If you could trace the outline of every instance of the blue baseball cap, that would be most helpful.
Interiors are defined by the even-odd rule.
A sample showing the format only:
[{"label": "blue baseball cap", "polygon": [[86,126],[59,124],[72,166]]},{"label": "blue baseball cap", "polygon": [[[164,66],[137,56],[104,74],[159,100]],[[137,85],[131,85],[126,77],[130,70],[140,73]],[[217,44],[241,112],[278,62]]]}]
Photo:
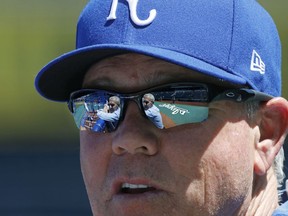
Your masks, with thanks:
[{"label": "blue baseball cap", "polygon": [[93,63],[107,57],[123,53],[132,52],[147,55],[198,71],[204,74],[235,85],[248,86],[253,89],[278,97],[281,93],[281,45],[276,27],[271,17],[256,0],[220,0],[216,1],[206,0],[126,0],[91,0],[83,10],[78,20],[76,42],[76,49],[64,54],[48,63],[38,74],[35,81],[36,90],[45,98],[56,101],[67,101],[71,92],[80,89],[85,73]]}]

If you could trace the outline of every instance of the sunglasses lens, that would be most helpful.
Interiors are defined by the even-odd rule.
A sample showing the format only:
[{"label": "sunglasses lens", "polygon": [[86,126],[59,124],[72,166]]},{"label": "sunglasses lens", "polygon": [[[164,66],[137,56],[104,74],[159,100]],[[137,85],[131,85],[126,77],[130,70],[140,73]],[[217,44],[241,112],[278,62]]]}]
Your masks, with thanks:
[{"label": "sunglasses lens", "polygon": [[144,97],[148,97],[153,98],[154,104],[148,108],[144,106],[145,113],[148,118],[159,128],[168,128],[173,127],[179,125],[191,123],[198,123],[203,121],[208,118],[208,111],[209,111],[207,99],[205,95],[198,95],[196,98],[195,91],[185,90],[181,92],[170,91],[152,92],[145,95]]},{"label": "sunglasses lens", "polygon": [[[88,130],[96,132],[109,132],[113,131],[117,127],[119,119],[120,113],[120,109],[115,110],[113,109],[109,109],[108,101],[113,96],[104,91],[98,91],[93,93],[84,95],[84,96],[76,98],[77,99],[72,99],[70,103],[72,104],[73,110],[73,115],[75,122],[77,126],[80,130]],[[117,97],[120,101],[119,97],[115,96],[113,98]],[[115,106],[110,106],[110,108],[113,107]]]},{"label": "sunglasses lens", "polygon": [[135,100],[142,109],[149,120],[157,127],[162,129],[190,123],[198,123],[204,121],[208,118],[208,89],[206,85],[198,85],[190,86],[169,87],[168,89],[160,89],[156,91],[152,91],[141,96],[139,95],[123,95],[112,93],[101,90],[89,90],[77,92],[72,94],[69,104],[70,109],[74,117],[75,123],[80,130],[88,130],[96,132],[113,132],[117,127],[119,122],[121,110],[124,106],[124,102],[125,98]]}]

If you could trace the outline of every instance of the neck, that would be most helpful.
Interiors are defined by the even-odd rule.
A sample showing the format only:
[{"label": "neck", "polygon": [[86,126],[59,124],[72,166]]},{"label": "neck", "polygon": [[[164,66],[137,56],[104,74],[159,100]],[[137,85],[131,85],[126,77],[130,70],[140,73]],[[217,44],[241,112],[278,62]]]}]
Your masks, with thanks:
[{"label": "neck", "polygon": [[270,168],[265,176],[255,176],[254,185],[252,193],[252,198],[249,205],[248,209],[245,215],[248,216],[272,215],[273,211],[278,207],[278,199],[277,184],[277,180],[273,170],[273,168]]}]

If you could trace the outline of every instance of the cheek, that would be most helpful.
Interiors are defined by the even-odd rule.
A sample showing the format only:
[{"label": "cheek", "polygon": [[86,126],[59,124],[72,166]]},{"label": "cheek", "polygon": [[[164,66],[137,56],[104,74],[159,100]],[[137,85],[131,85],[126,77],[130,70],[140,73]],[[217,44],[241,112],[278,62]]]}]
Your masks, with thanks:
[{"label": "cheek", "polygon": [[[180,179],[182,178],[183,191],[186,201],[195,205],[201,206],[211,210],[211,212],[224,212],[227,210],[237,209],[246,197],[249,192],[253,176],[253,143],[253,135],[247,124],[243,122],[221,124],[221,127],[214,127],[203,124],[203,127],[177,127],[177,131],[175,130],[166,136],[163,147],[163,152],[170,161],[170,166]],[[224,206],[225,210],[216,209],[220,206]],[[240,131],[245,131],[245,133],[240,133]]]},{"label": "cheek", "polygon": [[[203,157],[202,163],[204,168],[205,178],[205,191],[208,203],[213,203],[213,206],[223,206],[223,208],[232,209],[236,209],[248,196],[251,192],[251,187],[253,179],[253,165],[254,161],[253,144],[254,146],[252,130],[248,127],[244,121],[236,124],[234,123],[227,123],[221,130],[207,149]],[[213,193],[213,197],[209,195]]]},{"label": "cheek", "polygon": [[80,157],[81,169],[84,180],[89,197],[91,194],[95,194],[96,191],[100,189],[103,184],[104,179],[107,172],[108,163],[111,153],[111,146],[110,149],[106,146],[110,146],[108,136],[101,134],[102,135],[93,134],[85,132],[80,132]]},{"label": "cheek", "polygon": [[204,209],[205,203],[205,175],[203,167],[203,157],[211,141],[212,134],[205,134],[205,128],[194,126],[186,126],[184,125],[173,128],[167,129],[168,133],[163,137],[163,141],[162,153],[168,161],[172,171],[176,177],[175,176],[176,182],[174,183],[176,186],[178,195],[180,199],[182,204],[191,207],[196,206],[200,209]]},{"label": "cheek", "polygon": [[170,165],[175,172],[179,172],[179,174],[188,176],[192,173],[197,176],[201,176],[201,172],[197,173],[197,170],[199,170],[203,156],[206,152],[214,137],[214,132],[213,134],[204,127],[192,125],[182,125],[177,127],[171,128],[167,130],[162,139],[163,144],[162,147],[162,151],[165,156],[170,161]]},{"label": "cheek", "polygon": [[227,168],[232,167],[236,167],[241,166],[239,167],[252,166],[254,159],[254,141],[253,130],[249,127],[245,121],[243,121],[236,123],[226,123],[221,129],[210,144],[207,149],[207,157],[213,159],[221,164],[226,164]]}]

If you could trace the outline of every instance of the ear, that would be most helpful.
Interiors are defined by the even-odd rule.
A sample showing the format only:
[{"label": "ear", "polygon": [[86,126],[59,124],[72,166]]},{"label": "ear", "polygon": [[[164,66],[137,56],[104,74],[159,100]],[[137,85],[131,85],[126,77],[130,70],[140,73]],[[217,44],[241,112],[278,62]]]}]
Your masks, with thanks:
[{"label": "ear", "polygon": [[277,154],[281,148],[284,142],[285,138],[287,134],[288,124],[288,102],[284,98],[278,97],[270,100],[261,106],[259,110],[257,118],[258,128],[257,132],[255,136],[255,153],[254,170],[256,174],[260,175],[264,175],[272,165],[275,158]]}]

